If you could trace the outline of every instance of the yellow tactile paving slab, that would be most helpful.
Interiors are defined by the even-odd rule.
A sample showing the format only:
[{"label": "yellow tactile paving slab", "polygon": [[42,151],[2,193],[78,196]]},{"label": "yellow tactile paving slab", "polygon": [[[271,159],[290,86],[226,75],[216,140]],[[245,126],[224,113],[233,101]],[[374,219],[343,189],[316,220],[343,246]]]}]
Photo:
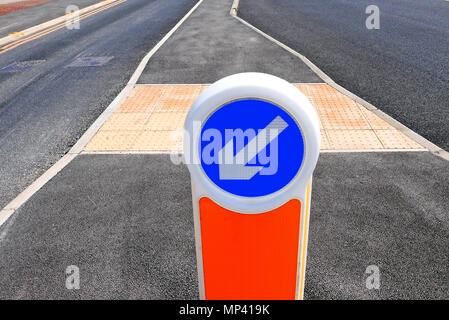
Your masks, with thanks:
[{"label": "yellow tactile paving slab", "polygon": [[400,132],[396,130],[375,130],[376,134],[386,149],[421,149],[420,145],[406,136]]},{"label": "yellow tactile paving slab", "polygon": [[84,150],[107,151],[124,151],[135,150],[134,145],[137,139],[141,135],[141,131],[134,131],[130,130],[124,131],[114,131],[100,130],[92,139],[88,144]]},{"label": "yellow tactile paving slab", "polygon": [[152,115],[145,113],[114,113],[108,120],[100,129],[100,131],[123,131],[130,130],[131,127],[133,131],[143,130],[146,120]]},{"label": "yellow tactile paving slab", "polygon": [[338,150],[353,150],[376,149],[381,149],[384,147],[373,130],[326,130],[330,146]]},{"label": "yellow tactile paving slab", "polygon": [[[112,152],[119,151],[182,152],[182,130],[187,112],[194,101],[208,85],[137,85],[131,93],[103,125],[86,147],[86,151]],[[320,119],[321,137],[321,150],[326,151],[402,150],[423,149],[422,147],[373,113],[333,88],[326,84],[296,84],[295,86],[305,94],[316,109]]]},{"label": "yellow tactile paving slab", "polygon": [[371,129],[371,128],[367,120],[363,115],[359,108],[353,108],[353,110],[339,110],[331,111],[324,113],[319,113],[320,120],[323,129],[344,129],[351,128],[352,130]]},{"label": "yellow tactile paving slab", "polygon": [[182,131],[145,131],[141,133],[133,145],[133,150],[138,151],[173,151],[182,152]]},{"label": "yellow tactile paving slab", "polygon": [[362,113],[369,123],[372,129],[380,129],[391,130],[395,130],[392,126],[385,121],[375,115],[370,111],[365,108],[362,107],[360,108]]},{"label": "yellow tactile paving slab", "polygon": [[330,145],[329,140],[325,131],[323,130],[320,131],[321,149],[325,150],[329,150],[330,149]]},{"label": "yellow tactile paving slab", "polygon": [[155,112],[151,114],[149,119],[145,126],[145,130],[176,130],[183,128],[187,112]]}]

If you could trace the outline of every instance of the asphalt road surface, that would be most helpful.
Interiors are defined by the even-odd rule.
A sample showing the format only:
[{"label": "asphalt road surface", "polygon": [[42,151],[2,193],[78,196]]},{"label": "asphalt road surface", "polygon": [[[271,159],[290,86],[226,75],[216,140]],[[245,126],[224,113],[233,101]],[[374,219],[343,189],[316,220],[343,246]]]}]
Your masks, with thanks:
[{"label": "asphalt road surface", "polygon": [[242,72],[262,72],[274,75],[294,83],[318,83],[323,82],[306,64],[296,57],[246,26],[229,14],[229,9],[233,2],[229,0],[208,0],[203,2],[183,24],[151,58],[140,77],[138,83],[142,84],[161,83],[169,84],[178,83],[188,83],[193,84],[212,83],[226,76]]},{"label": "asphalt road surface", "polygon": [[[114,299],[197,299],[198,295],[190,180],[187,168],[183,165],[174,165],[167,155],[146,154],[102,155],[83,154],[78,156],[37,192],[0,227],[0,298],[5,299]],[[449,177],[448,162],[428,152],[322,153],[314,173],[305,295],[305,299],[448,299],[449,275],[447,265],[449,259],[448,212]],[[288,75],[295,82],[299,74],[311,80],[309,70],[289,59],[243,25],[234,24],[228,14],[232,0],[206,0],[186,21],[150,61],[140,80],[167,83],[177,79],[186,83],[200,79],[213,79],[242,68],[250,68]],[[66,267],[79,266],[81,284],[79,290],[67,290],[66,285]],[[380,290],[366,287],[366,268],[374,265],[380,269]],[[204,26],[213,16],[232,36],[214,26],[209,34]],[[85,76],[91,86],[95,83],[89,76],[102,75],[101,68],[83,69],[97,74]],[[206,45],[218,30],[216,46],[206,51]],[[175,63],[183,49],[189,59],[184,63]],[[266,60],[285,61],[282,65],[273,64],[267,71]],[[188,51],[198,47],[204,51],[196,57]],[[120,66],[113,65],[115,58],[103,67],[113,66],[120,71]],[[250,66],[246,65],[242,52],[252,61]],[[46,108],[45,102],[36,99],[40,108]],[[108,52],[93,52],[97,55],[108,56]],[[169,71],[163,75],[164,60]],[[256,51],[271,52],[262,57]],[[54,77],[53,86],[62,87]],[[213,12],[223,10],[223,16]],[[238,54],[232,55],[232,46]],[[70,88],[62,88],[68,94]],[[193,76],[188,71],[199,73]]]},{"label": "asphalt road surface", "polygon": [[[11,33],[20,31],[59,17],[65,14],[67,6],[74,5],[81,9],[83,8],[100,2],[99,0],[54,0],[22,10],[17,10],[1,16],[0,23],[0,37],[4,37]],[[14,4],[18,2],[10,2]]]},{"label": "asphalt road surface", "polygon": [[[317,1],[305,0],[240,0],[238,15],[258,28],[304,55],[342,86],[368,101],[394,118],[444,149],[449,151],[449,2],[441,0],[321,0]],[[368,16],[365,12],[367,5],[377,5],[380,11],[380,30],[367,30],[365,23]]]},{"label": "asphalt road surface", "polygon": [[[0,72],[0,208],[4,206],[68,151],[90,125],[118,94],[124,86],[145,54],[192,8],[196,1],[191,0],[130,0],[80,21],[80,30],[61,29],[46,36],[24,44],[0,55],[0,70],[16,62],[38,61],[19,65],[20,72]],[[106,57],[96,61],[104,64],[100,66],[76,67],[67,67],[80,57]],[[23,70],[26,66],[31,68]]]},{"label": "asphalt road surface", "polygon": [[[168,155],[80,155],[44,186],[0,228],[0,299],[198,299],[198,294],[190,179],[186,166],[172,164]],[[322,153],[314,174],[305,293],[305,299],[449,299],[449,273],[447,267],[449,259],[449,224],[447,195],[449,191],[449,173],[447,161],[426,152],[360,153]],[[66,290],[66,267],[76,265],[80,273],[80,290]],[[380,290],[370,289],[366,287],[366,268],[373,265],[380,269]]]}]

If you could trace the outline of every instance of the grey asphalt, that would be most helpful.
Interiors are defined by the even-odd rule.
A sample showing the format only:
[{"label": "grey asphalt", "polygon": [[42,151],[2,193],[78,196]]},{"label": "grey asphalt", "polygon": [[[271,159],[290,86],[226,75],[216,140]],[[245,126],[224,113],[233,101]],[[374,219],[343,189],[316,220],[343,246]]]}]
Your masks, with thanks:
[{"label": "grey asphalt", "polygon": [[264,72],[278,76],[290,82],[317,83],[324,82],[299,59],[257,33],[229,15],[233,0],[205,0],[151,59],[140,78],[138,83],[193,83],[197,84],[212,83],[228,75],[241,72]]},{"label": "grey asphalt", "polygon": [[[449,299],[449,162],[426,152],[407,153],[353,153],[321,154],[314,174],[310,224],[310,232],[305,292],[307,299]],[[366,280],[369,275],[364,273],[369,265],[376,265],[380,271],[380,290],[366,290]]]},{"label": "grey asphalt", "polygon": [[[441,0],[321,0],[317,1],[299,0],[240,0],[238,15],[258,28],[304,55],[342,86],[368,101],[394,118],[444,149],[449,151],[449,129],[447,120],[449,113],[449,2]],[[368,30],[365,26],[365,21],[368,16],[365,12],[367,5],[377,5],[380,10],[380,30]]]},{"label": "grey asphalt", "polygon": [[[28,299],[156,299],[193,298],[197,296],[196,268],[189,178],[186,167],[172,165],[167,156],[150,156],[134,155],[116,156],[104,155],[98,156],[80,155],[47,184],[0,228],[0,298]],[[66,290],[66,267],[76,265],[80,271],[80,290]]]},{"label": "grey asphalt", "polygon": [[0,37],[4,37],[13,32],[21,31],[34,26],[65,15],[67,6],[74,5],[81,9],[83,8],[100,2],[100,0],[51,0],[53,1],[36,6],[11,12],[0,16]]},{"label": "grey asphalt", "polygon": [[[0,228],[0,298],[81,299],[197,299],[198,295],[189,173],[185,166],[171,164],[168,155],[80,155],[37,193]],[[449,215],[449,163],[427,152],[404,153],[367,153],[321,154],[314,176],[305,295],[306,299],[449,299]],[[80,290],[69,290],[65,288],[66,267],[76,265],[80,271]],[[380,268],[380,290],[367,290],[365,283],[368,276],[365,271],[371,264]]]},{"label": "grey asphalt", "polygon": [[[0,299],[198,299],[198,294],[189,173],[185,166],[171,164],[168,155],[80,155],[53,178],[0,227]],[[314,176],[305,293],[305,299],[449,299],[449,162],[426,152],[361,153],[321,153]],[[59,73],[40,76],[45,64],[41,64],[26,72],[30,80],[50,78],[52,82],[30,92],[22,88],[19,95],[11,95],[15,99],[27,98],[15,106],[15,110],[30,110],[19,116],[24,134],[22,146],[36,144],[37,159],[43,155],[41,150],[62,134],[62,140],[80,127],[80,120],[86,128],[108,103],[100,106],[77,102],[78,95],[73,94],[59,104],[53,101],[64,98],[73,86],[85,94],[101,96],[98,80],[103,78],[111,101],[122,87],[112,77],[121,71],[126,80],[135,68],[115,58],[107,64],[115,73],[105,68],[62,69]],[[150,61],[141,81],[197,83],[198,78],[209,83],[235,69],[227,60],[233,51],[237,57],[242,49],[246,54],[254,52],[252,70],[244,70],[243,55],[237,61],[238,71],[282,72],[302,83],[311,73],[301,64],[269,65],[256,54],[251,41],[243,42],[213,59],[221,43],[231,45],[227,38],[245,31],[237,31],[237,25],[227,25],[233,32],[213,41],[215,48],[206,48],[203,41],[209,38],[201,31],[208,12],[198,11],[170,39]],[[32,151],[27,159],[20,161],[20,147],[13,148],[15,129],[7,136],[3,130],[4,121],[0,124],[0,151],[11,140],[9,153],[1,153],[2,160],[33,162]],[[105,31],[93,40],[83,33],[76,39],[79,44],[87,37],[86,49],[102,47],[102,40],[122,48],[116,35]],[[366,268],[372,264],[380,268],[380,290],[366,289]],[[69,290],[65,287],[67,266],[80,267],[80,290]],[[196,42],[191,36],[196,36],[205,55],[188,53],[191,66],[177,50],[195,48],[172,41],[176,36],[179,42]],[[144,15],[134,15],[136,7],[131,7],[129,24],[136,23],[135,32],[144,19],[149,24],[159,20],[147,21],[149,12],[139,8]],[[205,0],[199,9],[206,5],[210,14],[216,9],[229,11],[231,1],[225,6],[216,0]],[[271,46],[261,45],[255,33],[247,34],[256,37],[256,48],[279,54],[281,59],[289,60]],[[70,46],[62,53],[70,55],[61,64],[51,68],[58,70],[72,61],[77,52],[70,56],[75,47]],[[15,170],[13,162],[6,165],[2,162],[0,172],[4,178],[9,170]],[[65,84],[65,72],[85,80]],[[110,56],[109,52],[87,51],[83,55]],[[109,22],[106,15],[96,22],[100,25]],[[129,45],[139,40],[131,39],[118,38]],[[196,21],[198,34],[194,35],[191,21]],[[0,120],[4,119],[5,111],[0,106]],[[51,56],[52,46],[43,52]],[[39,133],[52,137],[41,140]],[[163,75],[161,69],[165,63],[167,74]],[[166,15],[161,11],[160,19],[166,21]],[[291,72],[292,68],[299,71],[299,75]],[[46,109],[49,101],[55,106]],[[10,85],[5,79],[0,85]],[[84,117],[89,109],[89,121]],[[38,125],[47,130],[37,131]]]},{"label": "grey asphalt", "polygon": [[[143,57],[195,4],[194,0],[130,0],[80,21],[80,30],[61,29],[46,36],[24,44],[0,55],[0,69],[13,63],[34,60],[46,60],[22,72],[0,72],[0,208],[2,208],[69,150],[69,149],[117,95],[125,85]],[[103,66],[91,67],[66,68],[78,57],[114,57]]]}]

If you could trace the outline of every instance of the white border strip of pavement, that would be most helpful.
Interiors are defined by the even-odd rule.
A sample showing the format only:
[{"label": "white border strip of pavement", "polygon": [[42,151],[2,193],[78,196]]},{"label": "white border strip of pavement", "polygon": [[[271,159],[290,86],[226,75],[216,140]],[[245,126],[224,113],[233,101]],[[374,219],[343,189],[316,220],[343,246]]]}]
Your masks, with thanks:
[{"label": "white border strip of pavement", "polygon": [[29,199],[60,171],[72,161],[75,157],[81,153],[85,146],[114,111],[128,95],[136,84],[140,76],[149,60],[155,53],[171,36],[194,11],[201,4],[203,0],[199,0],[195,5],[151,50],[142,60],[126,85],[119,94],[103,112],[69,151],[66,155],[65,155],[36,180],[0,211],[0,227],[13,215],[13,213]]},{"label": "white border strip of pavement", "polygon": [[449,161],[449,153],[431,142],[393,118],[366,101],[336,83],[326,74],[308,59],[291,48],[270,36],[246,21],[237,16],[239,0],[234,0],[230,12],[231,16],[263,36],[297,57],[300,59],[310,68],[326,83],[341,93],[347,96],[361,105],[370,111],[419,144],[435,155]]}]

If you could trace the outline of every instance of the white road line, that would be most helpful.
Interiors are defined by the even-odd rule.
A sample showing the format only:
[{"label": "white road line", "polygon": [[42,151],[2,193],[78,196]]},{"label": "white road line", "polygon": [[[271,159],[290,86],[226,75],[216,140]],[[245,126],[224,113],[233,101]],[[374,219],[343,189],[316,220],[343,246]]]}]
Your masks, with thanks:
[{"label": "white road line", "polygon": [[154,54],[170,37],[181,25],[195,10],[202,2],[204,0],[199,0],[193,8],[174,26],[142,60],[125,87],[120,93],[103,112],[72,148],[69,152],[58,161],[36,180],[0,211],[0,227],[14,214],[14,212],[29,199],[60,171],[72,161],[75,157],[81,153],[85,146],[95,134],[102,125],[127,96],[135,85],[149,60]]}]

